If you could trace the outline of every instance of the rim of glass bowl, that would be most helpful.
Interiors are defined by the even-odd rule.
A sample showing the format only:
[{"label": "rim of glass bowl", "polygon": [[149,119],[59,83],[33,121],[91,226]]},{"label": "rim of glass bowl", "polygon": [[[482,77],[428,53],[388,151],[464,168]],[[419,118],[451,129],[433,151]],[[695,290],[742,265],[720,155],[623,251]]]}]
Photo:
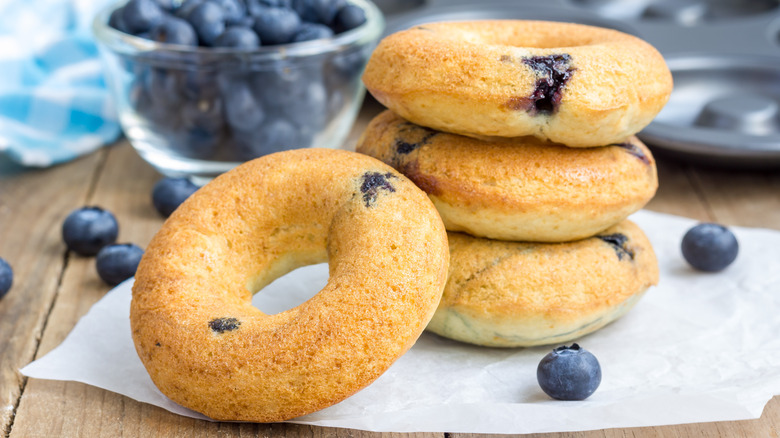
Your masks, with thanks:
[{"label": "rim of glass bowl", "polygon": [[92,30],[98,41],[114,52],[140,59],[153,65],[181,68],[192,66],[201,69],[211,64],[223,68],[225,63],[258,64],[268,61],[298,60],[343,51],[353,47],[376,43],[384,30],[385,22],[383,14],[370,0],[348,0],[361,8],[366,12],[366,22],[357,28],[338,34],[331,38],[269,46],[264,46],[251,50],[228,48],[196,47],[161,43],[122,32],[109,26],[108,22],[111,12],[127,3],[125,0],[113,4],[101,10],[95,17],[92,24]]}]

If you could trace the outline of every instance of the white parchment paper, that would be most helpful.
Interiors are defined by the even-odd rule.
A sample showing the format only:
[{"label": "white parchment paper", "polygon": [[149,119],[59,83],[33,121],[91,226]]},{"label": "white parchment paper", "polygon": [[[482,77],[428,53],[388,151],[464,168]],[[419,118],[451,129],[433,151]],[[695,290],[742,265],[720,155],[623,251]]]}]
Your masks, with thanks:
[{"label": "white parchment paper", "polygon": [[[483,348],[455,342],[425,332],[414,347],[373,384],[343,402],[293,421],[299,423],[369,430],[403,432],[422,431],[492,433],[552,432],[758,418],[768,400],[780,390],[780,232],[760,229],[733,228],[740,242],[740,255],[734,264],[721,273],[709,274],[692,271],[680,255],[679,245],[684,232],[696,223],[691,220],[642,210],[631,217],[648,235],[659,258],[661,281],[624,318],[576,342],[593,353],[601,363],[603,378],[600,388],[586,401],[565,402],[549,399],[538,386],[535,373],[539,361],[552,347],[516,349]],[[130,335],[129,314],[131,280],[113,289],[84,316],[61,345],[21,371],[29,377],[85,382],[187,416],[205,418],[170,401],[155,388],[135,352]],[[327,282],[327,265],[318,265],[294,271],[257,294],[253,303],[267,313],[275,313],[303,302]]]}]

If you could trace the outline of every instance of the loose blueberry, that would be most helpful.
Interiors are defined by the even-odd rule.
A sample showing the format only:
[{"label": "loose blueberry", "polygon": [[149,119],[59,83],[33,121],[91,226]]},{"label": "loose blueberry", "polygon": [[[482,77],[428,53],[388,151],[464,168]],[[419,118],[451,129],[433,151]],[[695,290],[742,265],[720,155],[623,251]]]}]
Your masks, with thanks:
[{"label": "loose blueberry", "polygon": [[727,228],[721,225],[712,223],[701,223],[688,230],[682,239],[681,248],[685,260],[693,267],[698,270],[708,272],[716,272],[725,269],[736,259],[739,249],[738,241],[732,232]]},{"label": "loose blueberry", "polygon": [[111,286],[116,285],[129,278],[135,275],[139,263],[143,255],[143,250],[135,244],[113,244],[104,247],[98,253],[96,257],[96,266],[98,274],[103,281]]},{"label": "loose blueberry", "polygon": [[359,48],[358,50],[345,51],[334,55],[330,60],[328,74],[325,79],[334,87],[349,83],[356,77],[361,75],[371,53]]},{"label": "loose blueberry", "polygon": [[292,7],[292,0],[246,0],[247,8],[248,12],[252,15],[257,15],[261,14],[264,9],[268,7],[277,7],[291,9]]},{"label": "loose blueberry", "polygon": [[265,113],[260,103],[255,98],[246,82],[242,81],[229,83],[224,92],[225,112],[227,123],[232,127],[239,130],[248,131],[258,126],[265,119]]},{"label": "loose blueberry", "polygon": [[180,87],[179,77],[176,72],[159,68],[153,67],[144,75],[140,76],[143,80],[145,88],[154,104],[160,106],[167,108],[175,108],[178,113],[178,106],[181,102],[182,98]]},{"label": "loose blueberry", "polygon": [[250,136],[242,135],[236,135],[237,145],[236,143],[238,160],[249,160],[257,157],[276,152],[301,147],[297,130],[294,125],[283,119],[275,119],[266,122],[257,129],[257,131]]},{"label": "loose blueberry", "polygon": [[338,11],[346,4],[346,0],[293,0],[292,3],[293,8],[300,16],[303,21],[314,23],[319,23],[325,25],[331,25]]},{"label": "loose blueberry", "polygon": [[13,271],[11,267],[5,259],[0,258],[0,298],[2,298],[7,294],[11,287],[13,282]]},{"label": "loose blueberry", "polygon": [[305,22],[298,28],[292,39],[292,42],[301,42],[332,37],[334,34],[330,28],[324,25]]},{"label": "loose blueberry", "polygon": [[[219,95],[211,98],[205,98],[194,100],[184,100],[179,108],[180,122],[180,129],[177,136],[179,140],[172,143],[171,147],[175,152],[183,157],[197,159],[212,159],[218,150],[225,134],[225,120],[222,99]],[[216,85],[211,83],[211,88],[204,88],[201,92],[210,94],[212,89],[218,92]]]},{"label": "loose blueberry", "polygon": [[99,207],[87,206],[72,211],[66,218],[62,227],[62,235],[68,249],[84,256],[96,255],[102,247],[115,242],[118,235],[118,223],[112,213]]},{"label": "loose blueberry", "polygon": [[109,18],[108,25],[113,28],[122,32],[129,33],[130,32],[126,24],[125,24],[123,15],[124,13],[124,8],[118,8],[111,13]]},{"label": "loose blueberry", "polygon": [[[180,122],[180,116],[178,108],[175,105],[169,104],[169,93],[153,94],[149,89],[148,76],[138,76],[136,84],[131,89],[129,99],[131,107],[141,116],[142,116],[153,129],[164,127],[172,128],[178,126]],[[172,102],[178,102],[178,98]]]},{"label": "loose blueberry", "polygon": [[246,8],[242,0],[209,0],[216,3],[223,9],[225,22],[228,24],[235,24],[241,21],[246,16],[247,12]]},{"label": "loose blueberry", "polygon": [[177,133],[176,138],[171,147],[174,152],[186,158],[205,160],[215,159],[216,155],[219,151],[219,147],[223,142],[226,133],[223,128],[212,130],[205,127],[197,126],[190,126]]},{"label": "loose blueberry", "polygon": [[136,35],[147,32],[164,18],[164,12],[154,0],[129,0],[122,9],[123,10],[122,17],[125,25],[129,32]]},{"label": "loose blueberry", "polygon": [[255,73],[250,79],[251,86],[256,96],[261,99],[264,104],[268,109],[273,108],[277,109],[283,106],[311,82],[316,80],[319,72],[312,68],[303,68],[299,65],[281,62],[266,71],[260,71]]},{"label": "loose blueberry", "polygon": [[583,400],[590,396],[598,387],[601,381],[601,369],[598,360],[592,354],[575,343],[569,347],[565,346],[556,348],[542,359],[537,368],[537,380],[543,391],[551,397],[560,400]]},{"label": "loose blueberry", "polygon": [[184,178],[177,178],[167,177],[158,181],[155,185],[152,192],[152,202],[157,211],[164,217],[170,216],[176,208],[198,189],[198,186],[193,183],[188,179]]},{"label": "loose blueberry", "polygon": [[212,132],[216,132],[222,129],[224,125],[224,120],[222,108],[222,101],[220,97],[206,98],[194,100],[185,100],[180,108],[183,126],[187,128],[199,128],[205,131]]},{"label": "loose blueberry", "polygon": [[254,17],[250,15],[245,15],[239,19],[232,21],[226,23],[230,26],[239,26],[248,28],[252,29],[254,25],[255,21]]},{"label": "loose blueberry", "polygon": [[175,10],[179,2],[179,0],[155,0],[155,1],[161,9],[167,12],[171,12]]},{"label": "loose blueberry", "polygon": [[193,8],[186,18],[194,28],[200,40],[203,45],[211,46],[219,35],[223,33],[225,29],[225,17],[223,9],[217,4],[210,1],[206,1]]},{"label": "loose blueberry", "polygon": [[321,81],[312,81],[297,90],[282,102],[281,111],[290,121],[300,127],[309,127],[313,129],[318,130],[324,126],[328,114],[327,103],[327,91],[324,85]]},{"label": "loose blueberry", "polygon": [[260,46],[260,40],[255,32],[247,27],[235,26],[230,26],[215,40],[213,46],[216,47],[225,47],[249,50],[254,49]]},{"label": "loose blueberry", "polygon": [[196,103],[201,106],[203,101],[212,101],[219,97],[219,89],[214,78],[214,73],[209,71],[189,71],[183,72],[180,89],[184,98]]},{"label": "loose blueberry", "polygon": [[171,16],[168,16],[162,20],[151,29],[150,34],[151,39],[162,43],[192,46],[198,45],[198,38],[194,29],[190,23],[182,19]]},{"label": "loose blueberry", "polygon": [[207,0],[186,0],[175,10],[174,14],[178,17],[183,19],[187,19],[187,18],[193,9]]},{"label": "loose blueberry", "polygon": [[349,4],[341,8],[338,12],[335,17],[333,26],[336,33],[339,33],[354,29],[366,22],[366,15],[362,8],[358,7],[359,6]]},{"label": "loose blueberry", "polygon": [[269,7],[264,10],[262,14],[256,15],[254,29],[260,38],[264,45],[270,45],[290,43],[301,25],[301,21],[298,15],[291,9],[273,7]]}]

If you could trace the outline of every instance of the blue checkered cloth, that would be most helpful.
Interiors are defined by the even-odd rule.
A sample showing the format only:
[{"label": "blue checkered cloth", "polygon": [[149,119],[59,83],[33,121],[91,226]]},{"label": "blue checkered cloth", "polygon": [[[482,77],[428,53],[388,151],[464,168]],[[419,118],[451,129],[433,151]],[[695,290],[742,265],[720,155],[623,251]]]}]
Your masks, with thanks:
[{"label": "blue checkered cloth", "polygon": [[98,10],[115,0],[23,0],[0,3],[0,153],[25,166],[43,167],[67,161],[115,141],[121,132],[112,102],[103,78],[97,48],[91,33],[91,22]]}]

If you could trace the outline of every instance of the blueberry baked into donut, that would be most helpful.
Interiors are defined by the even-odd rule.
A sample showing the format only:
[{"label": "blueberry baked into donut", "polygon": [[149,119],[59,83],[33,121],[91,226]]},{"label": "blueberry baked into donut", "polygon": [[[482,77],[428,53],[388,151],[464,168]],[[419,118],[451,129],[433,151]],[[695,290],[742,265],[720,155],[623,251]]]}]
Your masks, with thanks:
[{"label": "blueberry baked into donut", "polygon": [[442,217],[447,230],[466,232],[474,236],[515,241],[562,242],[589,237],[621,221],[644,206],[654,196],[658,185],[655,161],[646,146],[633,136],[618,144],[594,148],[570,148],[557,144],[551,144],[531,137],[499,138],[488,141],[438,131],[411,123],[388,110],[372,119],[357,144],[356,150],[379,159],[403,173],[428,194]]},{"label": "blueberry baked into donut", "polygon": [[[215,419],[267,422],[280,421],[313,412],[339,402],[371,383],[415,342],[436,310],[446,279],[448,263],[447,237],[441,220],[428,197],[408,179],[380,161],[354,152],[322,149],[304,149],[273,154],[251,161],[223,174],[191,195],[166,221],[147,248],[136,274],[131,305],[131,330],[137,352],[156,386],[175,402]],[[300,266],[328,260],[330,277],[326,286],[305,304],[275,315],[265,315],[251,304],[251,296],[277,277]]]},{"label": "blueberry baked into donut", "polygon": [[430,23],[390,35],[380,42],[368,63],[363,78],[366,87],[377,100],[402,117],[417,124],[443,131],[477,137],[506,137],[531,136],[573,147],[593,147],[620,142],[647,126],[668,100],[672,87],[672,77],[659,51],[640,39],[618,31],[579,24],[514,20]]}]

